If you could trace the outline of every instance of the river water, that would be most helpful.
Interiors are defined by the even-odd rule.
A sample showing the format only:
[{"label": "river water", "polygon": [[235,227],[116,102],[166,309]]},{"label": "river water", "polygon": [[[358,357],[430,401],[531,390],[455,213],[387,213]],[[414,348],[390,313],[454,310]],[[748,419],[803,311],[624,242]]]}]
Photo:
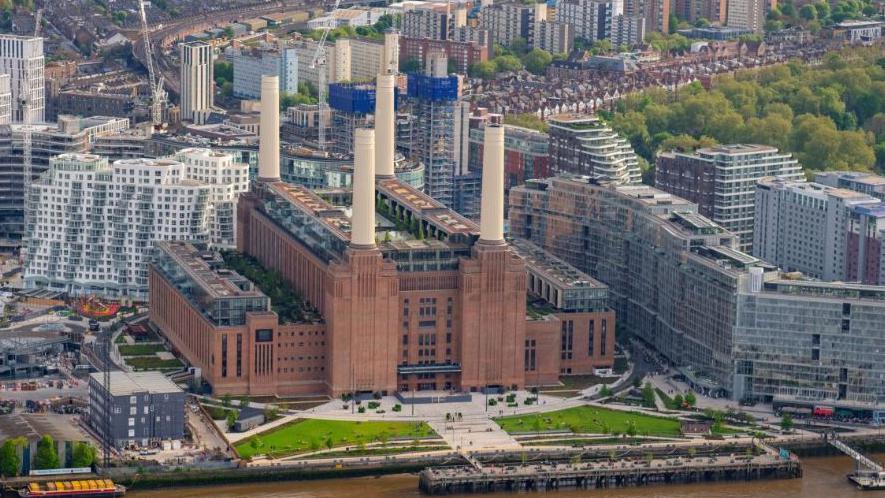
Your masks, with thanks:
[{"label": "river water", "polygon": [[[537,495],[552,498],[612,498],[804,498],[874,498],[880,493],[857,490],[845,477],[853,468],[852,461],[846,457],[803,458],[804,474],[802,479],[774,481],[763,481],[651,486],[647,487],[603,490],[557,491]],[[274,498],[418,498],[422,497],[417,488],[417,477],[412,475],[395,475],[375,478],[354,478],[335,480],[282,482],[202,487],[188,487],[127,493],[134,498],[230,498],[251,497]],[[475,495],[458,495],[462,498],[485,496],[507,498],[507,493]],[[524,493],[519,496],[533,496]]]}]

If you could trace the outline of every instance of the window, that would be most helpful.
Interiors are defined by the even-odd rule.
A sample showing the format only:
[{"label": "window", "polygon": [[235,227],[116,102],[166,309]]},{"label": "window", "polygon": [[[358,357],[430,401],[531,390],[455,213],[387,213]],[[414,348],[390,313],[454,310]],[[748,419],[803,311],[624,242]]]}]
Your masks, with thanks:
[{"label": "window", "polygon": [[595,321],[590,319],[588,329],[588,356],[594,356],[594,347],[595,325]]},{"label": "window", "polygon": [[257,329],[255,332],[255,342],[271,342],[273,339],[273,333],[272,329]]},{"label": "window", "polygon": [[135,419],[134,417],[130,417],[129,419],[128,417],[128,426],[130,427],[134,427],[135,423]]},{"label": "window", "polygon": [[602,356],[606,356],[607,340],[607,320],[603,318],[602,323],[601,336],[600,353]]},{"label": "window", "polygon": [[561,325],[561,360],[568,360],[572,359],[573,341],[573,321],[569,320],[564,320]]}]

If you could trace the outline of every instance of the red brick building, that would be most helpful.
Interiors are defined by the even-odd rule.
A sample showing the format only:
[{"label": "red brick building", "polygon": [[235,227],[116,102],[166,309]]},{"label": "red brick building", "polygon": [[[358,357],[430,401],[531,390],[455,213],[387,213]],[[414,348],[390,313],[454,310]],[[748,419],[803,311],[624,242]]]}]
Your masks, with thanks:
[{"label": "red brick building", "polygon": [[[414,390],[478,391],[487,388],[512,388],[555,383],[561,374],[581,374],[613,365],[615,315],[607,306],[608,288],[537,247],[527,243],[509,243],[503,238],[504,134],[501,126],[487,126],[480,226],[392,176],[392,164],[375,172],[374,132],[364,129],[356,130],[353,204],[350,215],[305,188],[280,182],[272,158],[261,154],[258,183],[254,191],[242,197],[238,206],[237,249],[274,272],[317,313],[314,319],[284,325],[270,309],[269,300],[246,280],[221,268],[207,272],[211,258],[164,257],[170,249],[161,245],[151,272],[151,321],[193,365],[200,367],[216,392],[238,394],[273,394],[372,392],[390,393]],[[378,147],[393,147],[393,133],[385,140]]]},{"label": "red brick building", "polygon": [[488,61],[490,46],[476,43],[447,40],[440,40],[425,38],[413,38],[400,36],[400,61],[416,60],[423,68],[428,56],[434,53],[444,53],[450,62],[454,64],[456,73],[466,74],[471,64]]}]

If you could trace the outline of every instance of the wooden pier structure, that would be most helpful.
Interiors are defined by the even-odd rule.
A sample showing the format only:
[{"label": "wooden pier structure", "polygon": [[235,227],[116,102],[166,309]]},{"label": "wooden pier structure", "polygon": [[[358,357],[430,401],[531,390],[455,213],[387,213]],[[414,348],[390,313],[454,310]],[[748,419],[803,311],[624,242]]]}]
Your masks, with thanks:
[{"label": "wooden pier structure", "polygon": [[681,456],[669,458],[581,462],[577,461],[522,464],[484,464],[480,467],[466,465],[462,466],[429,468],[420,473],[419,488],[424,494],[435,495],[457,493],[507,491],[540,491],[560,489],[592,489],[626,487],[656,484],[799,478],[802,474],[801,464],[795,455],[784,456],[770,450],[754,455],[729,455],[697,457]]}]

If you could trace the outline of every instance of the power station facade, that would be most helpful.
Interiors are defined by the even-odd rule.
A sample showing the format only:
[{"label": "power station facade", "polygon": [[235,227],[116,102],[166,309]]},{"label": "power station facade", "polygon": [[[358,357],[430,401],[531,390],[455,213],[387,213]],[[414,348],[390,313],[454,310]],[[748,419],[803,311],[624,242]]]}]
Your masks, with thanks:
[{"label": "power station facade", "polygon": [[266,76],[262,89],[259,178],[252,192],[239,198],[236,249],[278,275],[317,312],[313,319],[285,324],[264,295],[238,274],[220,268],[188,244],[161,244],[151,272],[150,320],[204,376],[218,394],[280,394],[372,392],[390,393],[417,390],[478,391],[490,388],[512,388],[555,383],[560,375],[590,373],[613,365],[615,316],[607,305],[607,287],[539,248],[524,242],[513,244],[504,239],[504,164],[503,127],[498,121],[485,126],[481,219],[479,226],[394,176],[394,104],[392,76],[379,74],[375,129],[359,128],[354,131],[354,177],[351,209],[336,207],[304,187],[279,181],[278,83]]}]

